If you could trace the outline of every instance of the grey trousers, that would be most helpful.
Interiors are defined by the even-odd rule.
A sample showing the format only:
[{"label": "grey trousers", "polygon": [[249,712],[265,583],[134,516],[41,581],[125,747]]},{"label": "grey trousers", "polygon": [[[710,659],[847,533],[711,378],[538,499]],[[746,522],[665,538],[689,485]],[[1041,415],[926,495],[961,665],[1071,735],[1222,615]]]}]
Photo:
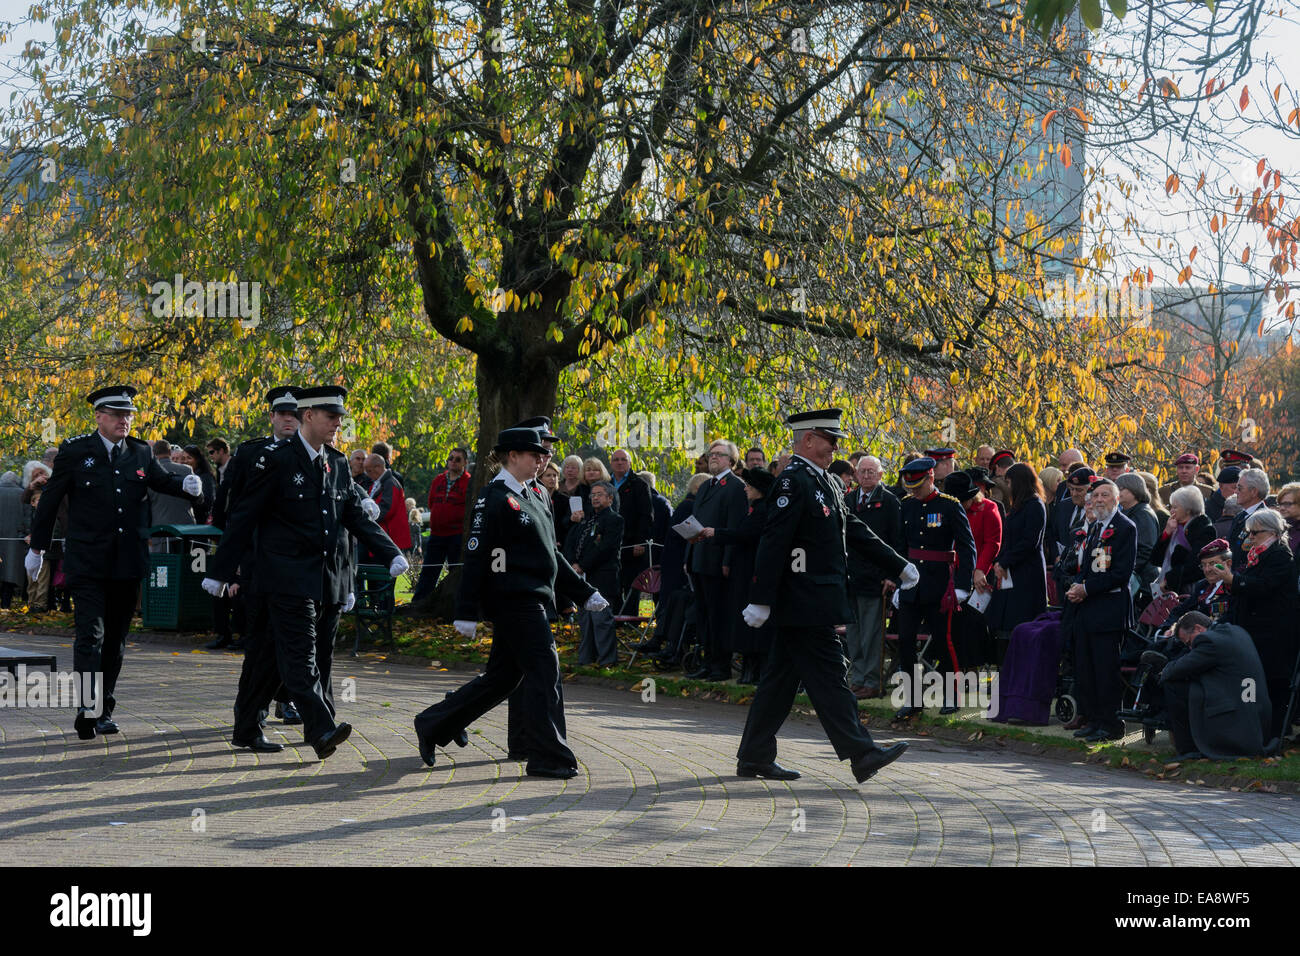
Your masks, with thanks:
[{"label": "grey trousers", "polygon": [[583,610],[580,615],[582,638],[579,649],[578,662],[581,666],[595,662],[603,666],[609,666],[617,663],[617,645],[613,609],[612,605],[602,610],[594,612]]},{"label": "grey trousers", "polygon": [[850,595],[856,618],[846,624],[846,642],[849,661],[849,681],[851,688],[871,684],[882,686],[880,664],[883,636],[882,596],[878,593],[854,593]]}]

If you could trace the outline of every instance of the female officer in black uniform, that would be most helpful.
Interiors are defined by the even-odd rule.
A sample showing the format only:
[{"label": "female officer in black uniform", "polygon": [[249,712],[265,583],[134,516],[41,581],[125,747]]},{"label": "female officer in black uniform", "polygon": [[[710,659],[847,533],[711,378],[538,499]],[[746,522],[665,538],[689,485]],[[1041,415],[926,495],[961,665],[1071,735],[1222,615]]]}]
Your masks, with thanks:
[{"label": "female officer in black uniform", "polygon": [[486,672],[417,716],[414,723],[421,757],[427,765],[434,766],[434,746],[444,746],[459,736],[467,725],[502,702],[519,686],[523,693],[522,710],[529,740],[527,774],[564,779],[577,775],[577,760],[564,739],[564,718],[558,659],[545,608],[553,605],[557,580],[561,593],[595,611],[609,604],[556,555],[553,521],[545,503],[527,489],[546,450],[536,428],[512,428],[501,431],[494,451],[502,462],[502,469],[481,491],[473,507],[461,584],[457,599],[455,628],[466,637],[472,637],[481,611],[487,614],[493,626],[493,641]]}]

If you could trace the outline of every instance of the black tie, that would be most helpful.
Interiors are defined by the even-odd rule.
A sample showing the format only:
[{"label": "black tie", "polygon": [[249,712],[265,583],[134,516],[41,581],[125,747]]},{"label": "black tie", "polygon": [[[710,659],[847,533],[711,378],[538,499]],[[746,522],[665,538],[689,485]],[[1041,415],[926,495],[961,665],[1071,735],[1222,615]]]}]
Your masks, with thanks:
[{"label": "black tie", "polygon": [[119,460],[121,449],[120,445],[114,444],[112,448],[110,456],[110,463],[115,465]]},{"label": "black tie", "polygon": [[1081,525],[1084,514],[1083,508],[1076,506],[1070,522],[1070,526],[1071,530],[1077,530],[1080,525]]}]

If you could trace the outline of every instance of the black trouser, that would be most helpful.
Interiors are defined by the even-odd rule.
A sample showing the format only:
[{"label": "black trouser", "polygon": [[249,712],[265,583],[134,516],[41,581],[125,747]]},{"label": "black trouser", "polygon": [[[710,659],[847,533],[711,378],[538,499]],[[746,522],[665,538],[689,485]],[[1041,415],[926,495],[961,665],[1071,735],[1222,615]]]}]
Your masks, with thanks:
[{"label": "black trouser", "polygon": [[[938,671],[944,675],[953,672],[952,655],[948,645],[949,613],[941,610],[939,603],[900,603],[896,617],[898,630],[899,656],[899,670],[907,679],[909,688],[913,679],[918,656],[918,637],[923,621],[931,636],[926,658],[935,664]],[[955,646],[960,633],[959,612],[952,612],[951,617],[952,638]],[[956,705],[949,692],[949,681],[944,681],[944,702],[946,706]],[[910,698],[911,706],[922,707],[922,701],[919,694],[913,693]]]},{"label": "black trouser", "polygon": [[1123,724],[1116,712],[1122,707],[1123,687],[1120,675],[1120,641],[1123,635],[1122,631],[1085,632],[1075,626],[1076,697],[1080,711],[1089,725],[1112,732],[1121,732]]},{"label": "black trouser", "polygon": [[[102,673],[104,698],[102,716],[111,718],[115,705],[114,689],[123,663],[126,638],[139,596],[140,579],[95,579],[79,578],[68,582],[74,605],[74,671],[85,674]],[[80,701],[82,706],[91,707],[91,701]]]},{"label": "black trouser", "polygon": [[631,548],[637,544],[644,546],[644,542],[633,542],[625,544],[621,554],[620,584],[623,598],[621,611],[615,611],[624,615],[638,615],[640,592],[631,586],[640,573],[649,566],[649,552],[636,556]]},{"label": "black trouser", "polygon": [[303,597],[283,595],[266,595],[265,600],[280,678],[303,719],[304,738],[311,743],[335,729],[334,709],[330,680],[332,649],[342,607],[339,603],[326,603]]},{"label": "black trouser", "polygon": [[518,728],[525,734],[529,770],[577,769],[577,759],[567,745],[560,674],[552,632],[541,603],[513,603],[495,610],[492,646],[485,672],[415,717],[418,733],[445,747],[457,734],[520,688],[519,720],[511,719],[511,729]]},{"label": "black trouser", "polygon": [[213,599],[214,621],[214,632],[221,637],[230,638],[237,632],[242,639],[248,633],[248,615],[246,597],[242,589],[234,596],[224,596]]},{"label": "black trouser", "polygon": [[694,577],[697,600],[697,632],[703,644],[707,669],[714,675],[725,674],[728,679],[731,675],[731,632],[735,624],[736,613],[729,579],[721,575],[697,573]]},{"label": "black trouser", "polygon": [[1174,746],[1176,755],[1197,751],[1197,747],[1190,728],[1189,688],[1191,684],[1185,680],[1170,680],[1162,684],[1169,730]]},{"label": "black trouser", "polygon": [[811,700],[820,721],[840,760],[855,758],[877,747],[859,720],[856,700],[847,683],[847,665],[843,646],[836,636],[832,624],[796,628],[776,627],[747,719],[737,755],[741,762],[770,763],[777,757],[776,735],[788,715],[801,680]]},{"label": "black trouser", "polygon": [[234,709],[235,720],[232,738],[237,742],[245,743],[261,735],[261,724],[267,719],[270,702],[287,703],[291,699],[281,679],[274,641],[270,632],[267,604],[263,596],[241,591],[238,599],[246,614],[245,651]]}]

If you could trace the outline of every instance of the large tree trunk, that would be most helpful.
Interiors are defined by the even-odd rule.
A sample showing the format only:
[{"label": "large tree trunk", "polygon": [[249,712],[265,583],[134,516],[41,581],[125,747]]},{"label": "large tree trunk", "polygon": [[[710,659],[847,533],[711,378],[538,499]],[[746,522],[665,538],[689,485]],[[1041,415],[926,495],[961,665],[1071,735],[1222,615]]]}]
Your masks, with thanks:
[{"label": "large tree trunk", "polygon": [[[468,516],[479,491],[492,476],[487,461],[501,431],[525,419],[542,415],[551,416],[554,410],[561,368],[553,359],[530,360],[526,357],[502,360],[497,356],[480,354],[476,363],[476,385],[480,423],[475,445],[475,462],[472,472],[462,539],[467,538]],[[460,573],[450,573],[445,576],[432,596],[419,607],[412,607],[413,612],[450,621],[454,612],[455,593],[460,581]]]}]

